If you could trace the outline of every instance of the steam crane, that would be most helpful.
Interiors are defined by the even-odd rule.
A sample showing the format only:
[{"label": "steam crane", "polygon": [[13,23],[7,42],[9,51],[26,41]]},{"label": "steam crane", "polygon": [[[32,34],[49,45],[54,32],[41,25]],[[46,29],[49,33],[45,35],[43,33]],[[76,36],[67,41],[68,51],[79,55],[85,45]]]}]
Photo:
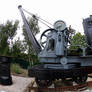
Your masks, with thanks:
[{"label": "steam crane", "polygon": [[[38,56],[39,61],[43,63],[43,64],[33,66],[28,69],[28,75],[31,77],[35,77],[36,82],[38,86],[42,87],[46,87],[50,86],[55,79],[61,79],[70,78],[78,84],[85,83],[87,79],[88,75],[88,74],[92,73],[92,35],[92,17],[87,18],[83,20],[84,34],[85,32],[86,40],[86,47],[84,48],[79,45],[72,45],[71,42],[72,36],[74,32],[72,29],[67,27],[65,22],[61,20],[56,21],[54,24],[53,28],[48,29],[44,31],[41,35],[40,40],[40,45],[37,41],[35,37],[32,32],[31,28],[30,28],[25,16],[23,12],[22,6],[18,6],[19,9],[23,20],[26,31],[35,51]],[[70,51],[71,53],[69,54],[69,49],[68,49],[70,45],[75,46],[80,48],[81,52],[81,54],[76,55],[72,54],[72,50]],[[76,50],[73,51],[76,53]],[[46,38],[44,41],[44,37]]]}]

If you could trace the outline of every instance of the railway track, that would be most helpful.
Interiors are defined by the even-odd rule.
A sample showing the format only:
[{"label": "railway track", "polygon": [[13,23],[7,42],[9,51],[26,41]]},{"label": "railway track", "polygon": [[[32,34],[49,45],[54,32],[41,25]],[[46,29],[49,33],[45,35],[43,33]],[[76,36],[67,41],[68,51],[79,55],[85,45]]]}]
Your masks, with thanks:
[{"label": "railway track", "polygon": [[89,90],[92,90],[92,81],[89,81],[83,84],[77,85],[78,84],[73,85],[75,84],[67,85],[56,85],[58,84],[54,83],[53,84],[51,87],[47,88],[41,88],[37,87],[36,83],[34,81],[28,89],[28,92],[60,92],[67,91],[80,92],[90,92],[88,91],[92,92]]}]

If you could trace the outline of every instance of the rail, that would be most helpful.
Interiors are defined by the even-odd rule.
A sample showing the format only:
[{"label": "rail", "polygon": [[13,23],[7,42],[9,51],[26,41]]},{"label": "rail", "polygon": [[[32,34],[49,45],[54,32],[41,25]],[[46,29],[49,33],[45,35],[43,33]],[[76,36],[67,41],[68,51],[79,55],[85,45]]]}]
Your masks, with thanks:
[{"label": "rail", "polygon": [[[40,88],[36,86],[34,86],[35,82],[34,81],[28,89],[28,92],[57,92],[70,91],[75,91],[73,92],[77,91],[75,92],[79,91],[77,92],[83,92],[88,89],[91,89],[92,87],[92,81],[89,81],[83,84],[70,86],[59,86],[59,87],[54,85],[54,87],[44,88]],[[87,92],[89,92],[88,90]]]}]

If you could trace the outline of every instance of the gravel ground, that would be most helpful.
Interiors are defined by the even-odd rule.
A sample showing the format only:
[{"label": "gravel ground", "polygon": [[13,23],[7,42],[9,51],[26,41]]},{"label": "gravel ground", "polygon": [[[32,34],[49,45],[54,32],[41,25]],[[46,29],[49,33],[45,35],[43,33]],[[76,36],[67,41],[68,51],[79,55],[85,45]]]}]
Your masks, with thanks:
[{"label": "gravel ground", "polygon": [[0,92],[28,92],[26,91],[28,86],[34,81],[34,78],[28,78],[16,76],[12,76],[13,84],[10,86],[4,86],[0,85]]}]

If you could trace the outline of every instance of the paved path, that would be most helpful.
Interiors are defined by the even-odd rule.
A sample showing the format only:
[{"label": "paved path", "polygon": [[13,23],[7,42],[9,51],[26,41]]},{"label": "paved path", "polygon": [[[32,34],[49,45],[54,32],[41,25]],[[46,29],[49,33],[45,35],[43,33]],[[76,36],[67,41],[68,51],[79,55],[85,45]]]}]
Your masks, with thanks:
[{"label": "paved path", "polygon": [[[27,88],[31,83],[32,82],[34,81],[34,78],[28,78],[15,76],[12,76],[13,84],[10,86],[4,86],[0,85],[0,92],[26,92]],[[3,90],[5,91],[2,91]]]}]

